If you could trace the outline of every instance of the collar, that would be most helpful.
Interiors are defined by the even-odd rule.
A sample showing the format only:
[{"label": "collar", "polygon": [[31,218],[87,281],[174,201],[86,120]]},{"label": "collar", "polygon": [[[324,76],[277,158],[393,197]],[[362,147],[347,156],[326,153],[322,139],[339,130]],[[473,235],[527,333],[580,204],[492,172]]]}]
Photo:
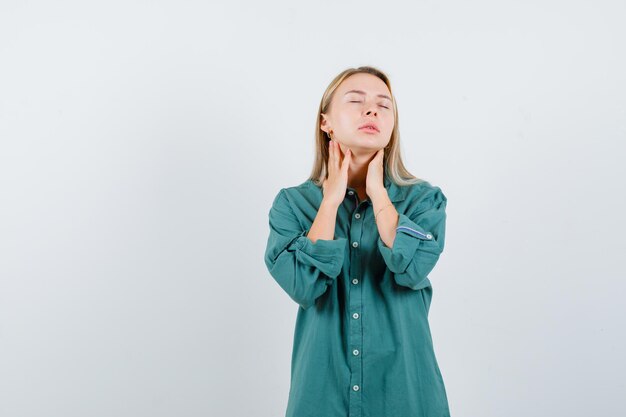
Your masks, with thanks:
[{"label": "collar", "polygon": [[403,186],[399,186],[385,173],[383,181],[384,185],[387,190],[389,198],[392,202],[396,202],[404,200],[408,191],[409,187]]},{"label": "collar", "polygon": [[[398,186],[385,172],[383,180],[384,187],[386,188],[390,201],[395,202],[403,201],[406,197],[409,187],[403,186]],[[321,193],[321,187],[316,187],[310,179],[307,182]],[[351,191],[355,194],[356,190],[350,187],[347,187],[346,194]],[[367,200],[370,204],[371,202],[368,198]]]}]

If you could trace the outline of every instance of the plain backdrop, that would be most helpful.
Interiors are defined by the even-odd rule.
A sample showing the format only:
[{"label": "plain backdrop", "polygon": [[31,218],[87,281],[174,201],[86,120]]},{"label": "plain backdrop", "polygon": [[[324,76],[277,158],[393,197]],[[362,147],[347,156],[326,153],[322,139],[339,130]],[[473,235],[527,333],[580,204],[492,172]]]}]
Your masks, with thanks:
[{"label": "plain backdrop", "polygon": [[282,416],[287,400],[294,323],[298,307],[269,275],[263,261],[271,202],[280,189],[305,182],[312,165],[316,110],[324,90],[335,75],[349,66],[374,65],[389,74],[398,107],[403,156],[411,173],[441,187],[448,199],[446,248],[430,277],[435,289],[429,322],[453,417],[626,416],[625,252],[626,62],[626,4],[622,1],[330,1],[198,2],[180,1],[5,1],[0,2],[0,413],[1,417]]}]

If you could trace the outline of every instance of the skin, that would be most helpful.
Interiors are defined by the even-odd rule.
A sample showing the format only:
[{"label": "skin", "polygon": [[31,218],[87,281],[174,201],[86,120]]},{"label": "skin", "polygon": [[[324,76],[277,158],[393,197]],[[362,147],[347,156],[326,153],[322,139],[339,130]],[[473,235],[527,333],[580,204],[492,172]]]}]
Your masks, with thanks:
[{"label": "skin", "polygon": [[[362,201],[369,196],[376,216],[376,223],[382,240],[389,248],[394,244],[398,214],[390,200],[383,182],[383,166],[384,148],[389,143],[394,125],[394,115],[393,102],[378,95],[392,95],[384,82],[374,75],[363,73],[358,73],[346,78],[335,91],[328,113],[322,113],[321,129],[330,134],[329,148],[328,177],[323,184],[323,199],[316,218],[307,235],[314,243],[317,239],[333,239],[337,212],[338,208],[344,200],[347,186],[353,187]],[[374,122],[377,126],[380,132],[370,133],[358,129],[367,122]],[[349,92],[352,90],[361,90],[364,94]]]},{"label": "skin", "polygon": [[[379,193],[383,187],[382,183],[382,173],[375,169],[370,172],[370,162],[378,165],[382,162],[384,148],[389,143],[394,126],[394,111],[392,101],[376,95],[381,94],[391,97],[391,93],[385,83],[376,76],[365,73],[358,73],[346,78],[335,90],[328,113],[322,113],[321,129],[331,136],[334,142],[339,143],[340,161],[349,152],[348,180],[347,185],[354,188],[358,193],[361,200]],[[374,122],[381,132],[369,133],[358,128],[366,122]],[[365,94],[348,92],[352,90],[362,90]],[[344,194],[339,191],[337,197],[343,199]],[[373,161],[379,155],[381,161]]]}]

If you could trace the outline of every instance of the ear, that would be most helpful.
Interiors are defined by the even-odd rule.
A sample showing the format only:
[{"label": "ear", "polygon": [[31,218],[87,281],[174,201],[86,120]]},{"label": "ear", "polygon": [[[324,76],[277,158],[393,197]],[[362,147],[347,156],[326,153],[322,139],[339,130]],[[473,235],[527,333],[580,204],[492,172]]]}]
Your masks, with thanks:
[{"label": "ear", "polygon": [[321,113],[322,119],[320,123],[321,129],[327,133],[330,129],[330,126],[324,113]]}]

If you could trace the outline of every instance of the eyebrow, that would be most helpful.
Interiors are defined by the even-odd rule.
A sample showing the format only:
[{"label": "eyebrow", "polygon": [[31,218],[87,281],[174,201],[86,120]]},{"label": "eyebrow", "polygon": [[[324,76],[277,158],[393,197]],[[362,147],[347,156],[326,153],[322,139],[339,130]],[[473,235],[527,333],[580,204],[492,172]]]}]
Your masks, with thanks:
[{"label": "eyebrow", "polygon": [[[350,93],[355,93],[364,95],[366,94],[364,91],[360,90],[349,90],[343,95],[346,95]],[[378,94],[377,97],[379,97],[387,99],[391,101],[393,100],[388,96],[384,94]]]}]

